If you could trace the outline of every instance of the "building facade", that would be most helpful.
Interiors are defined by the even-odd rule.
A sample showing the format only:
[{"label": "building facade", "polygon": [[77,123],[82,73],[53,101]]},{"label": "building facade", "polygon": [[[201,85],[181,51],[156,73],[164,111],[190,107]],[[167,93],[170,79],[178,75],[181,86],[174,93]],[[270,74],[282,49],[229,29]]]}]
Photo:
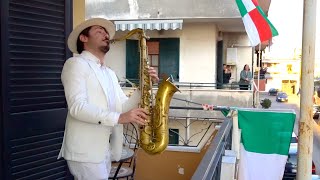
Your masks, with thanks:
[{"label": "building facade", "polygon": [[[96,17],[103,17],[111,20],[115,23],[117,28],[116,37],[120,37],[126,34],[130,30],[134,28],[140,28],[145,29],[146,33],[150,38],[147,44],[149,51],[151,65],[155,67],[158,71],[160,76],[166,74],[181,82],[222,83],[222,74],[223,64],[230,64],[232,71],[232,76],[230,82],[239,82],[239,75],[245,64],[253,66],[253,51],[248,39],[236,4],[233,0],[219,1],[185,1],[181,0],[173,2],[167,1],[148,1],[144,0],[110,1],[85,0],[85,19]],[[114,44],[105,62],[115,70],[120,80],[137,78],[137,70],[139,59],[137,43],[133,40],[128,40]],[[232,60],[228,59],[228,48],[233,48],[237,49],[236,54],[231,55]],[[271,1],[261,1],[262,8],[267,11]]]},{"label": "building facade", "polygon": [[266,69],[267,67],[267,72],[268,72],[266,76],[267,80],[266,81],[266,88],[267,92],[270,88],[275,88],[287,93],[288,94],[297,94],[299,90],[300,86],[301,59],[294,59],[290,60],[276,59],[272,60],[264,59],[263,61],[263,65]]}]

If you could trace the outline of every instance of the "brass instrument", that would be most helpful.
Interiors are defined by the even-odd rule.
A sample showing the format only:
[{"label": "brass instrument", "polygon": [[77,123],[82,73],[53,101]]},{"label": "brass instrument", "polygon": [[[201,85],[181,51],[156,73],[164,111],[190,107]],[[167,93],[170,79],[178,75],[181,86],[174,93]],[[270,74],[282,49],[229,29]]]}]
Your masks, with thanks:
[{"label": "brass instrument", "polygon": [[169,140],[168,119],[169,107],[173,94],[179,90],[174,84],[170,82],[168,78],[162,81],[159,86],[155,99],[155,103],[153,106],[152,93],[152,82],[148,72],[149,65],[147,49],[146,42],[147,37],[142,29],[134,29],[122,38],[113,41],[119,41],[124,40],[130,37],[135,34],[139,34],[140,58],[140,70],[139,75],[140,79],[140,83],[141,98],[139,106],[144,109],[148,112],[147,125],[140,127],[140,135],[139,144],[142,149],[149,154],[158,154],[164,151],[168,144]]}]

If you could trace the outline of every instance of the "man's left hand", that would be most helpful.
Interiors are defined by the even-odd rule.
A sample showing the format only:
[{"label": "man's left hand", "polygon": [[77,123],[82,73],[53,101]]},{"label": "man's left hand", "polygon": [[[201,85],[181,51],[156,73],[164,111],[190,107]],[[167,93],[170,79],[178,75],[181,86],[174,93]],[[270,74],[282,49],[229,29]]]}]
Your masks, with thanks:
[{"label": "man's left hand", "polygon": [[159,78],[157,73],[155,69],[153,67],[149,67],[148,72],[150,76],[153,83],[158,83],[159,82]]}]

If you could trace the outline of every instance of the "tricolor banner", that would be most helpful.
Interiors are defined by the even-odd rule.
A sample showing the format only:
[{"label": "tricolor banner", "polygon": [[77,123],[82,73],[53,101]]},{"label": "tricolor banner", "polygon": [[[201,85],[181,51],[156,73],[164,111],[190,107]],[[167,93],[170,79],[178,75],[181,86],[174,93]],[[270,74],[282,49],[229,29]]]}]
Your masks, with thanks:
[{"label": "tricolor banner", "polygon": [[242,110],[238,110],[238,125],[241,130],[240,156],[238,180],[281,180],[283,176],[289,150],[294,124],[296,116],[294,112],[282,112],[262,111]]},{"label": "tricolor banner", "polygon": [[255,46],[262,42],[269,40],[273,37],[278,35],[278,31],[276,29],[268,19],[262,9],[258,4],[258,0],[236,0],[237,5],[241,14],[244,25],[252,46]]}]

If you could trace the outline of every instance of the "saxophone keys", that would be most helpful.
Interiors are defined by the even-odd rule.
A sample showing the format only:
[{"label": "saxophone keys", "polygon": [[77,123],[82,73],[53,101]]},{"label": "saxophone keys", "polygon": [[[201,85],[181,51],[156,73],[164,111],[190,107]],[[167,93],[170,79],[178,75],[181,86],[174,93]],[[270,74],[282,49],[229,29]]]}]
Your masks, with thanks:
[{"label": "saxophone keys", "polygon": [[151,134],[152,133],[152,129],[151,126],[146,126],[145,125],[144,130],[147,134]]}]

